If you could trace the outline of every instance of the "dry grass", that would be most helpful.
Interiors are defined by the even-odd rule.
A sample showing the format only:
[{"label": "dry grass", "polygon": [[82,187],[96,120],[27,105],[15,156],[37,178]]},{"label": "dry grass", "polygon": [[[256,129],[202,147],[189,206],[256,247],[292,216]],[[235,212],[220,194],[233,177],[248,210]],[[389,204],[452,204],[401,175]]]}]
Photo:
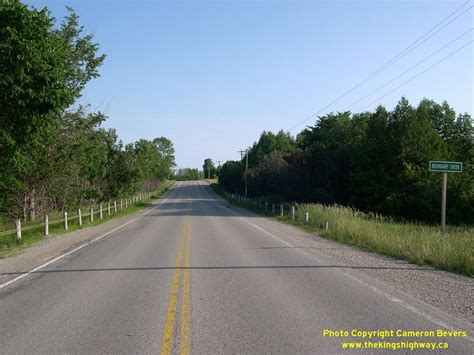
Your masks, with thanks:
[{"label": "dry grass", "polygon": [[[290,217],[290,205],[284,205],[284,216],[276,216],[271,214],[271,208],[266,212],[258,206],[264,206],[264,200],[255,199],[252,204],[240,204],[238,205],[277,219],[284,222],[295,225],[326,238],[366,250],[375,252],[411,262],[420,265],[429,265],[437,268],[470,276],[474,276],[474,226],[447,226],[447,233],[441,237],[439,227],[418,223],[402,222],[373,213],[365,213],[347,207],[337,206],[326,206],[319,204],[295,204],[295,220]],[[214,190],[234,204],[239,204],[217,184],[211,184]],[[305,212],[309,213],[309,224],[305,223]],[[324,229],[327,220],[329,229]],[[275,212],[279,214],[279,205]]]}]

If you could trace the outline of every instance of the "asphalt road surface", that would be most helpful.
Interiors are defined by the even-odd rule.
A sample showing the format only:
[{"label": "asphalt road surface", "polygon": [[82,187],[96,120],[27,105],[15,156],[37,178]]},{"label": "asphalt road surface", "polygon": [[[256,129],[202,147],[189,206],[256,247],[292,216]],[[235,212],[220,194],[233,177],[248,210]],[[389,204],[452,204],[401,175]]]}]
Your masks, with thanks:
[{"label": "asphalt road surface", "polygon": [[[204,182],[187,182],[176,184],[152,210],[108,236],[63,258],[0,290],[0,352],[41,354],[64,353],[129,353],[262,354],[304,354],[381,353],[380,349],[369,347],[401,347],[400,353],[412,353],[407,347],[429,342],[444,347],[447,341],[448,349],[437,349],[434,353],[472,354],[474,346],[471,324],[458,320],[396,292],[354,270],[347,270],[299,244],[295,245],[292,237],[274,230],[276,224],[237,208],[227,206]],[[396,336],[397,331],[406,331],[466,331],[468,336]],[[362,333],[346,336],[327,335],[331,331],[386,331],[386,337],[361,338]],[[342,349],[344,341],[359,342],[369,350],[346,350]],[[429,353],[433,350],[417,351]]]}]

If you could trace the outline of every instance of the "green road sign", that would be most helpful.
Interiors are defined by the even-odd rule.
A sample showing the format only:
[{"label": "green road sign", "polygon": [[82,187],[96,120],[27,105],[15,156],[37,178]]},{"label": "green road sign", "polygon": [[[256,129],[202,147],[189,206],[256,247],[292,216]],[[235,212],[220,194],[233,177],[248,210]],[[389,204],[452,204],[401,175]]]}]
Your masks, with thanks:
[{"label": "green road sign", "polygon": [[456,162],[436,161],[430,161],[429,164],[429,171],[440,172],[454,172],[458,173],[462,172],[462,162]]}]

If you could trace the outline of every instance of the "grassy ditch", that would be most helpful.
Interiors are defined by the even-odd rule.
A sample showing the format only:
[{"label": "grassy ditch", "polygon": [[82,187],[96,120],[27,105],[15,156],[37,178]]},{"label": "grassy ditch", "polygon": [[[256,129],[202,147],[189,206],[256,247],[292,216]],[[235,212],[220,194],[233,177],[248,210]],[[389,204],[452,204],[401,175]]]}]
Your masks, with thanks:
[{"label": "grassy ditch", "polygon": [[[19,242],[15,241],[15,233],[0,236],[0,258],[11,256],[28,247],[49,238],[60,236],[66,236],[66,234],[77,230],[105,223],[113,219],[119,218],[133,213],[152,205],[152,201],[158,198],[167,191],[174,183],[174,181],[165,180],[157,190],[153,192],[150,199],[137,202],[130,204],[126,207],[122,203],[122,209],[118,208],[116,213],[112,210],[109,216],[108,211],[105,207],[103,213],[103,217],[101,220],[97,209],[95,209],[93,222],[91,222],[89,216],[82,217],[82,226],[79,225],[77,215],[71,215],[68,219],[68,230],[65,230],[61,214],[50,214],[49,234],[48,238],[44,236],[44,225],[43,220],[36,220],[26,224],[21,227],[29,229],[22,231],[22,237]],[[3,227],[11,229],[13,225],[8,225]],[[85,213],[90,208],[84,208]],[[51,223],[57,220],[57,223]],[[34,227],[36,224],[37,228]]]},{"label": "grassy ditch", "polygon": [[[414,223],[403,223],[377,214],[361,212],[347,207],[337,206],[326,206],[318,204],[295,204],[295,219],[293,220],[290,212],[291,205],[284,205],[284,215],[279,217],[280,205],[276,209],[276,214],[271,214],[271,206],[267,212],[258,206],[264,205],[264,201],[256,199],[252,204],[239,204],[217,184],[210,184],[214,191],[232,203],[290,224],[294,225],[332,240],[357,247],[364,250],[375,252],[411,262],[420,265],[429,265],[440,269],[470,276],[474,276],[474,227],[464,227],[448,226],[446,234],[441,237],[439,227]],[[308,211],[309,223],[305,224],[305,215]],[[326,221],[328,226],[326,230]]]}]

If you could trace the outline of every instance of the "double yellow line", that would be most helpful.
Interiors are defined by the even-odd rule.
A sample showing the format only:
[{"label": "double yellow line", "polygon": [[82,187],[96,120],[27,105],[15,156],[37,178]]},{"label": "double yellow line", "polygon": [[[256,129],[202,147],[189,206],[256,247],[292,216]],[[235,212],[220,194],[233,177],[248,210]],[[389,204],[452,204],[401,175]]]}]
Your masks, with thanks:
[{"label": "double yellow line", "polygon": [[167,313],[163,332],[161,350],[160,354],[165,355],[171,354],[173,346],[173,337],[175,329],[175,323],[177,323],[177,309],[179,298],[181,271],[183,269],[182,287],[180,312],[179,333],[179,353],[185,355],[190,353],[190,333],[189,329],[190,319],[190,258],[191,247],[190,245],[191,225],[191,217],[186,215],[185,223],[183,229],[183,236],[180,241],[176,263],[176,269],[172,280],[171,289],[171,294],[168,303]]}]

